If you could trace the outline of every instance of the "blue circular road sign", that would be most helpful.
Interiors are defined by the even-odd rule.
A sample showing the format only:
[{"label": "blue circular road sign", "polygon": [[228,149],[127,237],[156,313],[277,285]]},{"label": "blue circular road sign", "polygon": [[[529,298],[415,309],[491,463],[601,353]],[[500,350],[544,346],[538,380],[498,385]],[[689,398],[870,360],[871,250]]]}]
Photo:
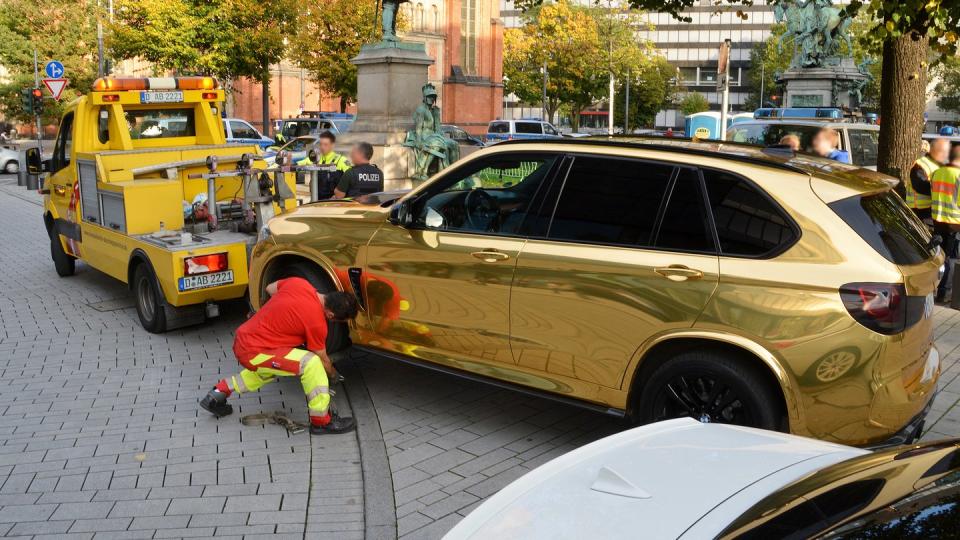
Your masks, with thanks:
[{"label": "blue circular road sign", "polygon": [[46,63],[44,69],[47,76],[55,79],[62,78],[65,72],[63,64],[60,61],[53,60]]}]

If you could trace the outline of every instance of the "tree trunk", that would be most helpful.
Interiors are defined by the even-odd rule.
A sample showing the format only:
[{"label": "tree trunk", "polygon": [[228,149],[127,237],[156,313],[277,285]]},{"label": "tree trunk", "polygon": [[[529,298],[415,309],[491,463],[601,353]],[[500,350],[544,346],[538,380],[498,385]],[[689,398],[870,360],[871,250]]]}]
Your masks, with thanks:
[{"label": "tree trunk", "polygon": [[341,113],[345,113],[348,105],[348,96],[344,95],[340,95],[340,111]]},{"label": "tree trunk", "polygon": [[897,177],[903,182],[908,181],[909,172],[920,151],[921,136],[924,128],[924,113],[926,102],[928,37],[912,32],[892,41],[885,41],[883,51],[880,109],[881,117],[878,154],[878,171]]},{"label": "tree trunk", "polygon": [[270,137],[272,132],[272,126],[270,120],[270,78],[269,73],[267,75],[261,83],[262,87],[262,111],[263,133],[265,136]]}]

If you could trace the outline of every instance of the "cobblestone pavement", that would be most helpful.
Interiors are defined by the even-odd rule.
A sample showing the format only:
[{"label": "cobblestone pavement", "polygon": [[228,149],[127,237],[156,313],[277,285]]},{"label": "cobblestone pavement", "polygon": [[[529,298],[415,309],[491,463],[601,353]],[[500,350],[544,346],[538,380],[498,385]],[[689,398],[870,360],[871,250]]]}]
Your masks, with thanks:
[{"label": "cobblestone pavement", "polygon": [[[438,539],[484,499],[534,467],[586,443],[623,428],[616,419],[357,352],[343,370],[348,376],[347,389],[333,400],[343,415],[354,411],[362,421],[357,434],[308,438],[305,434],[290,436],[278,426],[240,426],[239,415],[280,409],[296,417],[306,417],[302,390],[296,380],[283,380],[234,401],[235,415],[218,421],[197,409],[197,398],[220,377],[238,369],[230,351],[233,330],[242,320],[243,306],[228,306],[223,317],[205,325],[158,336],[142,331],[124,285],[81,265],[77,276],[61,280],[53,270],[35,196],[0,178],[0,337],[0,419],[0,536],[54,538],[274,537],[340,539],[371,538]],[[937,339],[943,359],[942,389],[929,416],[926,438],[960,436],[960,312],[936,308]]]},{"label": "cobblestone pavement", "polygon": [[[231,352],[233,329],[241,323],[244,305],[223,310],[229,314],[209,324],[157,336],[142,330],[123,284],[79,264],[77,276],[61,279],[54,273],[36,194],[26,192],[0,176],[0,347],[0,500],[0,535],[42,538],[174,538],[183,537],[284,538],[364,538],[363,489],[357,440],[353,435],[314,437],[304,434],[289,436],[280,426],[242,427],[238,416],[254,412],[287,411],[295,418],[307,418],[304,397],[298,380],[282,380],[234,401],[235,414],[219,421],[197,408],[197,398],[222,376],[238,369]],[[350,414],[346,400],[340,395],[333,400],[343,414]]]}]

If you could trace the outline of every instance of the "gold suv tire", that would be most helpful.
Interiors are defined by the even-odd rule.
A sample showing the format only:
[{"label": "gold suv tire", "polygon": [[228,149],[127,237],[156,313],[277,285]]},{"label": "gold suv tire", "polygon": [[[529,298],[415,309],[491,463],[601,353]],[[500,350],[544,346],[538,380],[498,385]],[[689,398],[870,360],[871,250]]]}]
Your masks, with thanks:
[{"label": "gold suv tire", "polygon": [[642,424],[673,418],[688,416],[706,423],[727,423],[773,430],[781,430],[783,414],[781,397],[759,370],[741,358],[723,351],[693,350],[680,353],[656,368],[641,388],[637,418]]},{"label": "gold suv tire", "polygon": [[[272,273],[271,279],[263,283],[264,287],[271,282],[290,277],[299,277],[307,280],[320,293],[332,292],[336,289],[322,270],[314,264],[304,261],[298,261],[286,264]],[[335,323],[328,322],[328,331],[326,347],[328,354],[335,354],[348,348],[351,344],[349,336],[349,329],[346,323],[339,322]],[[266,298],[266,293],[261,290],[261,298]]]}]

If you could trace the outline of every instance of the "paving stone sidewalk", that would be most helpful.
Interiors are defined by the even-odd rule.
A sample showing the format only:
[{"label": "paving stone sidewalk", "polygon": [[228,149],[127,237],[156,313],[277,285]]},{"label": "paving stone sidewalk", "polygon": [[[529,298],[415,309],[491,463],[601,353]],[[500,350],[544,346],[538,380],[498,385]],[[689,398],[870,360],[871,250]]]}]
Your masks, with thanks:
[{"label": "paving stone sidewalk", "polygon": [[[240,426],[239,415],[281,409],[298,418],[307,416],[299,382],[285,379],[234,402],[235,415],[218,421],[198,412],[197,398],[220,377],[238,369],[231,353],[232,332],[243,320],[243,306],[227,307],[224,317],[201,326],[157,336],[142,331],[123,284],[82,266],[75,277],[60,279],[53,270],[36,196],[0,178],[0,303],[0,413],[0,536],[44,538],[150,538],[213,537],[358,539],[369,538],[438,539],[483,500],[529,470],[572,449],[622,429],[622,424],[609,417],[356,352],[347,389],[358,410],[375,418],[356,434],[324,437],[290,436],[278,426]],[[943,359],[942,389],[934,404],[925,438],[960,436],[960,312],[936,308],[937,340]],[[351,405],[343,392],[334,399],[341,412],[350,415]],[[382,465],[366,466],[380,454],[385,454]]]},{"label": "paving stone sidewalk", "polygon": [[[233,330],[243,321],[244,305],[228,306],[223,317],[208,324],[162,335],[151,335],[141,328],[124,285],[80,264],[76,277],[58,278],[53,269],[37,196],[0,177],[0,350],[0,530],[0,536],[44,538],[181,538],[186,537],[363,539],[363,489],[358,445],[354,434],[310,438],[307,433],[290,436],[280,426],[241,427],[239,416],[255,412],[285,411],[295,418],[307,418],[304,397],[298,380],[282,380],[234,401],[235,415],[218,420],[198,409],[197,398],[222,376],[238,369],[231,351]],[[342,394],[333,400],[342,412],[349,415],[349,405]]]}]

